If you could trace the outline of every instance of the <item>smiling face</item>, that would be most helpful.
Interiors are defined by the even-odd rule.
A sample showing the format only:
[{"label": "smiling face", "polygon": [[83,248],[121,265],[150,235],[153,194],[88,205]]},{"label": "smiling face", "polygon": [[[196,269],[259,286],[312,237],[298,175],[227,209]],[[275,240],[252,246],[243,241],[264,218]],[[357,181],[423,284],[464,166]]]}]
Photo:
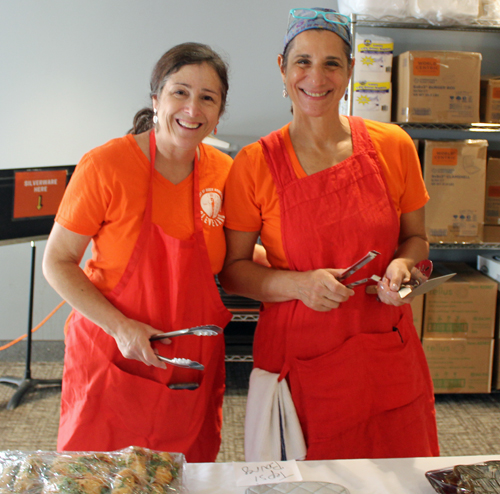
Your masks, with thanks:
[{"label": "smiling face", "polygon": [[157,110],[158,122],[156,126],[157,145],[174,146],[186,149],[194,149],[206,136],[210,134],[218,123],[222,101],[221,82],[215,70],[208,63],[186,65],[169,76],[159,96],[153,98],[153,107]]},{"label": "smiling face", "polygon": [[352,72],[352,68],[346,55],[343,40],[333,32],[322,29],[312,29],[303,32],[296,36],[288,48],[286,67],[282,56],[278,58],[284,84],[293,104],[294,115],[301,113],[307,116],[314,117],[326,115],[332,112],[338,114],[338,105],[345,92]]}]

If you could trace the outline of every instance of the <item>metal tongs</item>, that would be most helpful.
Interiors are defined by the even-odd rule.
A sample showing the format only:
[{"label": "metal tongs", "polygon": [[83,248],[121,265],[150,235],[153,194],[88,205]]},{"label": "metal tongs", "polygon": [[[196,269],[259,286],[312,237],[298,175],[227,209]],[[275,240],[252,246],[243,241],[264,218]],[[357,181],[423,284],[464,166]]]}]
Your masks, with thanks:
[{"label": "metal tongs", "polygon": [[157,354],[158,359],[167,363],[171,365],[183,368],[188,368],[203,371],[205,366],[199,363],[200,362],[193,361],[189,359],[183,358],[176,358],[170,359]]},{"label": "metal tongs", "polygon": [[207,336],[214,336],[218,335],[222,332],[222,328],[218,326],[214,325],[203,325],[191,328],[183,329],[175,331],[164,333],[156,334],[150,337],[150,341],[160,340],[163,339],[186,335]]},{"label": "metal tongs", "polygon": [[[370,251],[361,259],[348,268],[342,273],[338,279],[338,281],[343,281],[349,277],[361,268],[367,264],[380,254],[379,252],[374,250]],[[377,282],[382,279],[377,275],[372,275],[372,276],[350,283],[344,286],[351,289],[354,287],[368,282],[369,281],[373,281]]]},{"label": "metal tongs", "polygon": [[[222,328],[215,325],[204,325],[200,326],[163,333],[157,334],[150,337],[150,341],[152,341],[186,335],[207,336],[215,336],[221,334]],[[176,358],[170,359],[157,354],[158,359],[171,365],[183,368],[188,368],[203,371],[204,367],[201,363],[185,358]]]}]

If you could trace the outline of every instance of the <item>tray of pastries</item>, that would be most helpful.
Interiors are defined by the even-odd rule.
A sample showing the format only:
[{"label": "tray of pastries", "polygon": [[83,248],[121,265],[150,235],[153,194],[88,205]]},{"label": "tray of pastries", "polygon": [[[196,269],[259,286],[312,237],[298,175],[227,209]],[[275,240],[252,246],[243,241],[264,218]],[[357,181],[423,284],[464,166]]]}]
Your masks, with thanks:
[{"label": "tray of pastries", "polygon": [[437,492],[441,494],[500,494],[500,461],[491,460],[486,462],[469,465],[456,465],[450,468],[426,472],[426,477]]},{"label": "tray of pastries", "polygon": [[150,450],[146,448],[132,446],[127,448],[111,452],[53,452],[39,451],[33,452],[11,451],[0,452],[0,494],[14,493],[33,494],[137,494],[141,493],[160,494],[185,493],[182,478],[185,462],[184,454]]}]

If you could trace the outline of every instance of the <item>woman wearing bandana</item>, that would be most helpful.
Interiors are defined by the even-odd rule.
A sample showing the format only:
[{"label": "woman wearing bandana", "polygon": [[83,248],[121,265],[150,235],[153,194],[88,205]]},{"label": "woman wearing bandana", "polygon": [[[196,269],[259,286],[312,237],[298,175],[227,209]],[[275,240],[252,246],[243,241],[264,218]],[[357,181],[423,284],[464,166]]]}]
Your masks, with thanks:
[{"label": "woman wearing bandana", "polygon": [[[287,382],[305,440],[307,460],[327,459],[435,456],[439,454],[432,383],[422,347],[413,324],[410,305],[397,294],[402,282],[409,279],[415,264],[427,258],[429,249],[424,222],[424,205],[428,200],[414,143],[398,126],[339,115],[339,102],[344,96],[353,68],[348,18],[328,9],[292,9],[282,54],[277,57],[284,85],[283,96],[291,99],[293,119],[289,124],[241,150],[234,163],[226,185],[226,222],[227,256],[220,280],[226,291],[263,301],[254,341],[254,369],[274,373]],[[381,254],[355,274],[359,279],[378,274],[377,295],[366,293],[366,284],[351,289],[338,279],[343,271],[373,249]],[[260,235],[271,267],[252,263],[253,244]],[[248,409],[252,408],[252,376]]]}]

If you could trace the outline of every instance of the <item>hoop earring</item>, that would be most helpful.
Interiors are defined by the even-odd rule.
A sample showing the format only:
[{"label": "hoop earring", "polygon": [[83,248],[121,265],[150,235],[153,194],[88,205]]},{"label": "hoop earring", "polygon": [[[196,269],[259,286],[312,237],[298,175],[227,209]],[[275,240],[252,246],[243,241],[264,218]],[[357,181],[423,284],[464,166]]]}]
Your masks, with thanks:
[{"label": "hoop earring", "polygon": [[283,97],[284,98],[288,98],[288,94],[286,89],[286,85],[285,87],[284,85],[282,93]]},{"label": "hoop earring", "polygon": [[217,134],[217,127],[215,127],[213,131],[213,135],[216,136]]},{"label": "hoop earring", "polygon": [[156,108],[154,110],[153,123],[155,126],[158,122],[157,110]]}]

